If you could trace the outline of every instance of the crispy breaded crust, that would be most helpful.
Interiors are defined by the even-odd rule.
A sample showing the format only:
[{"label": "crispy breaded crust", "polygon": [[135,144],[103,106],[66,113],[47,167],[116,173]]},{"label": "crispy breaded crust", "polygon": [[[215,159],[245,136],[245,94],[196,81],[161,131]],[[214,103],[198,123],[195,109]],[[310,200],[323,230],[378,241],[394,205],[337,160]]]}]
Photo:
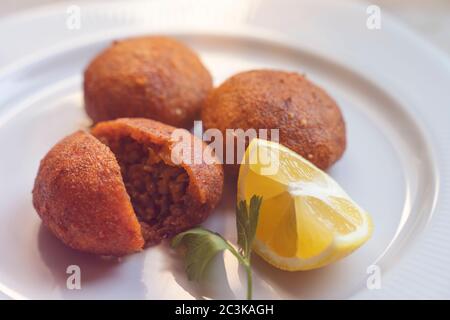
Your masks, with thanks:
[{"label": "crispy breaded crust", "polygon": [[181,43],[171,38],[153,36],[133,38],[117,41],[94,58],[85,71],[84,76],[84,89],[85,107],[89,116],[96,122],[124,117],[140,117],[154,119],[178,127],[191,127],[194,120],[198,115],[206,97],[212,86],[211,76],[198,57],[193,51]]},{"label": "crispy breaded crust", "polygon": [[[148,231],[153,233],[155,238],[152,242],[157,242],[167,235],[171,236],[201,223],[205,220],[216,206],[220,199],[222,194],[223,182],[223,174],[222,165],[214,158],[215,164],[207,164],[202,159],[202,146],[205,147],[202,141],[185,131],[191,140],[192,144],[187,146],[187,140],[184,140],[184,148],[192,150],[191,154],[175,152],[174,158],[184,169],[189,177],[189,182],[186,194],[187,196],[185,211],[185,215],[174,217],[169,216],[164,222],[162,226]],[[173,139],[172,134],[176,128],[149,119],[135,118],[123,118],[112,121],[103,122],[96,125],[92,130],[92,134],[98,138],[116,136],[128,136],[140,143],[161,146],[165,156],[163,160],[170,164],[172,150],[176,145],[179,149],[182,145],[182,141],[178,146],[176,140]],[[198,163],[193,163],[194,156]],[[195,142],[197,148],[192,148]]]},{"label": "crispy breaded crust", "polygon": [[44,223],[59,239],[72,248],[101,255],[123,255],[140,250],[144,244],[140,226],[135,215],[128,195],[122,180],[120,169],[114,156],[110,149],[88,133],[79,131],[58,142],[41,161],[33,191],[33,205]]},{"label": "crispy breaded crust", "polygon": [[[322,169],[327,169],[343,155],[346,145],[345,123],[339,108],[334,100],[323,90],[299,74],[272,70],[253,70],[234,75],[210,93],[202,110],[202,118],[205,128],[218,128],[223,134],[227,128],[232,129],[240,128],[246,130],[251,128],[258,129],[278,128],[280,133],[280,143],[298,153]],[[233,166],[232,171],[237,171],[237,166]]]}]

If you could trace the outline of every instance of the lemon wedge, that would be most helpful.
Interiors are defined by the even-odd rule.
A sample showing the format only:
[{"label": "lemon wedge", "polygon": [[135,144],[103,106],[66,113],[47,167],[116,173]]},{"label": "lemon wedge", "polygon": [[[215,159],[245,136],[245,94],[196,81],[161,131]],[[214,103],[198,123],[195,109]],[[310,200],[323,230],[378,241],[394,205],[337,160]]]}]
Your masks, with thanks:
[{"label": "lemon wedge", "polygon": [[373,227],[369,214],[359,207],[331,177],[295,152],[277,143],[259,139],[253,139],[246,151],[239,171],[238,188],[238,200],[249,200],[255,194],[263,197],[253,250],[273,266],[285,270],[293,271],[315,269],[326,265],[346,256],[366,242],[371,235]]}]

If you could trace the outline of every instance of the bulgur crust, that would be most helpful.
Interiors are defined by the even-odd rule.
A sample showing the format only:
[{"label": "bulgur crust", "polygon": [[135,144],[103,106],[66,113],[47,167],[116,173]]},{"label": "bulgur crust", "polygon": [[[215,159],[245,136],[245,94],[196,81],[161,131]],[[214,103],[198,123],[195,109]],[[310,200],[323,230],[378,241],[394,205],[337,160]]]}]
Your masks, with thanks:
[{"label": "bulgur crust", "polygon": [[194,119],[198,116],[202,105],[212,86],[211,76],[198,57],[193,51],[177,40],[165,37],[147,36],[116,41],[110,46],[93,59],[85,71],[84,76],[84,89],[85,107],[88,115],[96,122],[124,117],[140,117],[154,119],[178,127],[191,127]]},{"label": "bulgur crust", "polygon": [[[234,75],[210,93],[202,110],[202,120],[206,129],[217,128],[224,134],[226,129],[279,129],[280,143],[298,153],[322,169],[327,169],[341,157],[346,147],[345,123],[340,110],[335,101],[322,89],[311,82],[303,76],[296,73],[272,70],[253,70]],[[229,166],[230,170],[237,174],[238,166]]]},{"label": "bulgur crust", "polygon": [[[205,220],[216,206],[221,197],[223,185],[223,174],[222,167],[216,158],[216,164],[206,164],[203,160],[199,163],[192,163],[194,157],[198,159],[202,156],[202,148],[193,148],[191,157],[183,153],[177,160],[181,165],[174,165],[171,160],[171,152],[177,142],[171,138],[171,134],[175,128],[153,120],[136,118],[132,119],[125,118],[116,120],[99,123],[92,130],[92,134],[111,147],[119,162],[124,164],[123,157],[117,153],[117,147],[113,146],[121,139],[125,138],[141,145],[150,152],[144,159],[149,160],[145,163],[141,161],[137,164],[144,169],[133,167],[136,163],[132,163],[132,167],[123,168],[121,173],[135,169],[139,171],[144,170],[152,171],[159,170],[153,178],[158,180],[158,185],[150,183],[150,190],[157,189],[153,194],[148,189],[139,193],[152,197],[145,208],[155,205],[156,198],[164,201],[164,194],[169,193],[170,201],[178,199],[172,209],[174,202],[169,202],[170,212],[159,219],[157,213],[150,212],[146,218],[137,212],[147,245],[152,245],[160,242],[163,238],[170,237],[189,228],[199,224]],[[205,147],[202,141],[190,134],[192,143]],[[139,185],[135,188],[128,188],[128,192],[139,190]],[[126,184],[134,182],[129,180],[123,175]],[[167,181],[163,181],[166,174],[171,176]],[[181,190],[174,190],[178,186]],[[161,208],[160,204],[155,206]]]},{"label": "bulgur crust", "polygon": [[143,247],[144,243],[140,226],[134,212],[121,177],[120,168],[113,154],[110,149],[88,133],[79,131],[62,140],[54,146],[42,160],[35,181],[33,192],[33,205],[44,223],[59,239],[72,248],[102,255],[122,255],[138,251]]}]

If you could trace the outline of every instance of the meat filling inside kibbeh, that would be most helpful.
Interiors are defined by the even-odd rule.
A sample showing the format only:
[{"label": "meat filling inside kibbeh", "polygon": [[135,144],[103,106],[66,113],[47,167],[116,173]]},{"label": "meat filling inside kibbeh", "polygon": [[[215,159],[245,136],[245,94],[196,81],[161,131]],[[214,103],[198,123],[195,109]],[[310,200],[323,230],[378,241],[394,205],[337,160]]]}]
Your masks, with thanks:
[{"label": "meat filling inside kibbeh", "polygon": [[143,144],[127,136],[123,137],[100,137],[101,141],[110,147],[120,165],[122,177],[136,215],[141,226],[143,236],[147,245],[155,244],[163,238],[171,236],[169,230],[176,228],[177,221],[182,221],[178,218],[185,213],[183,209],[185,205],[186,193],[189,182],[189,178],[184,168],[169,164],[163,160],[161,147],[154,144]]}]

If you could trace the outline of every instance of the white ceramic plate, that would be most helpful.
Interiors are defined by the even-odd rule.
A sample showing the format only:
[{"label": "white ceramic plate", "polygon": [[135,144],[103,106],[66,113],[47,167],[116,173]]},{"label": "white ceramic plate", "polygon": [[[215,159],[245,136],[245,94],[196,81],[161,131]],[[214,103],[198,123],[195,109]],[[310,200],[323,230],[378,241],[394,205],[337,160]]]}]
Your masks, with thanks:
[{"label": "white ceramic plate", "polygon": [[[31,191],[39,161],[54,143],[75,130],[86,127],[89,123],[83,109],[81,85],[83,69],[92,57],[114,39],[138,34],[163,33],[177,37],[198,51],[218,84],[233,73],[251,68],[275,68],[304,72],[333,96],[342,108],[348,126],[348,148],[344,156],[329,172],[357,202],[372,214],[375,226],[373,238],[355,253],[339,262],[319,270],[292,273],[276,270],[258,258],[254,259],[254,298],[296,299],[319,298],[450,298],[450,252],[449,171],[450,69],[448,59],[383,14],[381,30],[367,30],[366,25],[366,5],[323,1],[195,1],[195,6],[188,1],[119,2],[107,5],[89,2],[81,5],[81,30],[70,30],[66,28],[67,6],[51,6],[0,21],[0,39],[9,44],[0,51],[0,193],[0,291],[9,298],[139,298],[157,299],[200,298],[243,298],[245,294],[245,276],[231,256],[216,258],[207,280],[200,284],[188,282],[180,258],[165,244],[124,258],[120,261],[104,260],[68,249],[43,228],[31,204]],[[234,208],[234,187],[228,183],[222,203],[205,225],[235,241]],[[68,265],[78,265],[81,269],[81,290],[69,290],[66,285]],[[368,267],[375,264],[381,269],[381,289],[369,290],[366,285]]]}]

